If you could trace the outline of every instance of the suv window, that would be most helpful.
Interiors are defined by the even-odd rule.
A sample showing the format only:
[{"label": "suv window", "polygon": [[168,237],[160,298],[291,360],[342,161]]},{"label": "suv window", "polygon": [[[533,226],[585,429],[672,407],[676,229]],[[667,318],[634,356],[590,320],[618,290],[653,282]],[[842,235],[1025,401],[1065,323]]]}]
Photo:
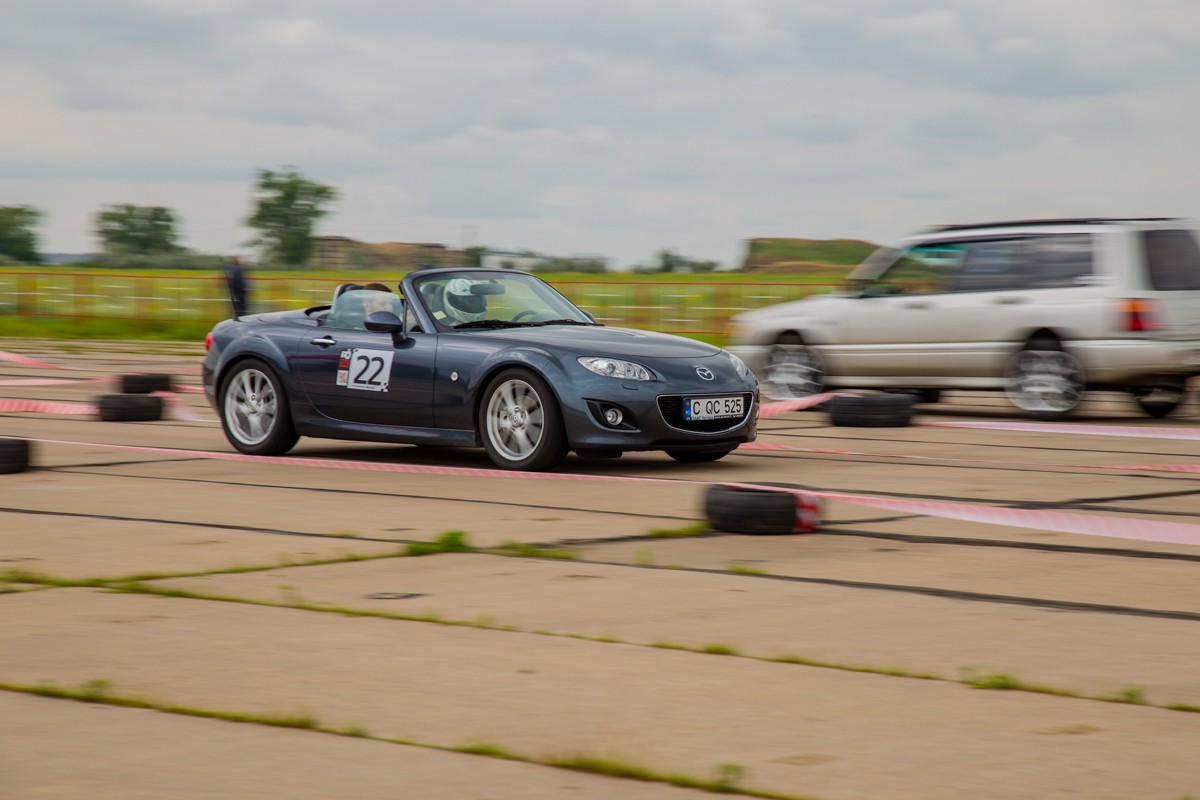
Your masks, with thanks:
[{"label": "suv window", "polygon": [[1175,290],[1200,289],[1200,248],[1194,235],[1188,230],[1157,230],[1143,232],[1142,237],[1151,286],[1157,290]]},{"label": "suv window", "polygon": [[1093,275],[1093,258],[1092,237],[1088,234],[1063,234],[1065,235],[1041,236],[1028,240],[1029,250],[1028,257],[1030,268],[1023,288],[1059,288],[1081,285],[1080,278]]},{"label": "suv window", "polygon": [[974,241],[965,244],[966,254],[959,272],[955,277],[953,289],[960,292],[977,291],[997,291],[1021,288],[1024,284],[1025,242],[1021,240]]}]

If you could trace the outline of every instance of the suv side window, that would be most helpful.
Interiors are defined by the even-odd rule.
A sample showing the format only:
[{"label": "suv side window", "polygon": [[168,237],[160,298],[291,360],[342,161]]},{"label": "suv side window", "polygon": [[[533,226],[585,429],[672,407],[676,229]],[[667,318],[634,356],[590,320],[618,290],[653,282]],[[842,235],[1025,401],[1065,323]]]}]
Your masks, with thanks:
[{"label": "suv side window", "polygon": [[1001,240],[979,240],[963,244],[965,255],[962,265],[954,280],[953,290],[957,292],[990,291],[1000,291],[1021,288],[1024,284],[1025,241],[1018,239]]},{"label": "suv side window", "polygon": [[1093,251],[1091,234],[1064,234],[1037,237],[1030,239],[1028,257],[1030,269],[1023,288],[1060,288],[1080,285],[1085,282],[1078,279],[1093,275]]},{"label": "suv side window", "polygon": [[1188,230],[1156,230],[1141,233],[1151,287],[1156,290],[1177,290],[1200,289],[1200,248],[1194,235]]},{"label": "suv side window", "polygon": [[870,283],[865,289],[866,295],[925,294],[950,291],[951,276],[958,270],[963,258],[961,245],[933,243],[915,246],[904,250],[884,273]]}]

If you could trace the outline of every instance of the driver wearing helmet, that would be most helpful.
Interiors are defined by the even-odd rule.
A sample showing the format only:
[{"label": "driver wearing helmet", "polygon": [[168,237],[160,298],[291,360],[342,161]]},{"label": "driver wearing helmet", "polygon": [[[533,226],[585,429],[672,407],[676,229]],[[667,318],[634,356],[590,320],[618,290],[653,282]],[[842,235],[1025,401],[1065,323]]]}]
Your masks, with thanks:
[{"label": "driver wearing helmet", "polygon": [[472,293],[471,288],[477,282],[464,278],[456,278],[447,282],[443,291],[443,306],[447,315],[459,322],[469,322],[482,320],[486,312],[486,296]]}]

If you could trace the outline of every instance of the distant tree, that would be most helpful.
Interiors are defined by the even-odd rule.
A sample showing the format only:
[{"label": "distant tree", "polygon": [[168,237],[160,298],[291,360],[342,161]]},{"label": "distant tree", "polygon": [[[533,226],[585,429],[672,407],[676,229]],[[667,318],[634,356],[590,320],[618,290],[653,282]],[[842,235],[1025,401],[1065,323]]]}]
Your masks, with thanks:
[{"label": "distant tree", "polygon": [[40,261],[37,249],[37,236],[34,229],[41,219],[43,212],[31,206],[21,205],[19,206],[0,206],[0,257],[5,257],[21,262],[34,263]]},{"label": "distant tree", "polygon": [[255,212],[245,221],[248,226],[257,230],[260,234],[248,243],[262,249],[264,260],[272,263],[298,266],[308,263],[314,249],[313,233],[317,221],[328,214],[326,206],[338,198],[338,190],[309,180],[294,167],[284,167],[283,171],[259,170],[255,190]]},{"label": "distant tree", "polygon": [[129,204],[107,206],[96,215],[96,235],[101,241],[103,250],[110,254],[132,254],[147,255],[177,253],[184,249],[177,244],[176,219],[173,210],[159,206],[142,206]]},{"label": "distant tree", "polygon": [[657,264],[635,266],[634,272],[642,274],[665,273],[707,273],[716,270],[720,262],[695,260],[677,254],[667,248],[659,252],[656,257]]},{"label": "distant tree", "polygon": [[482,263],[483,255],[487,252],[488,248],[483,246],[471,246],[463,250],[466,266],[474,268],[482,267]]}]

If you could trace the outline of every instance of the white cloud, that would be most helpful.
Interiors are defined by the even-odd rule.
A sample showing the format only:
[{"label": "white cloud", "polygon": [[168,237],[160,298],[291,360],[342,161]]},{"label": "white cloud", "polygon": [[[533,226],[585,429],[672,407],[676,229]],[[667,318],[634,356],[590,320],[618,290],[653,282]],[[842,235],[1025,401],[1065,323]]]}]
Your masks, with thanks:
[{"label": "white cloud", "polygon": [[255,169],[291,164],[343,194],[322,229],[370,240],[430,240],[458,244],[469,229],[480,243],[567,253],[603,252],[628,265],[668,246],[697,257],[734,261],[745,237],[760,235],[845,236],[885,239],[930,222],[1025,216],[1045,211],[1200,215],[1191,177],[1200,121],[1199,7],[1190,0],[1036,2],[856,0],[833,4],[770,0],[441,2],[116,0],[100,5],[80,0],[7,9],[0,45],[0,204],[31,203],[48,211],[42,249],[56,251],[92,248],[89,215],[104,204],[126,202],[168,205],[179,211],[188,245],[226,253],[250,235],[242,226]]}]

